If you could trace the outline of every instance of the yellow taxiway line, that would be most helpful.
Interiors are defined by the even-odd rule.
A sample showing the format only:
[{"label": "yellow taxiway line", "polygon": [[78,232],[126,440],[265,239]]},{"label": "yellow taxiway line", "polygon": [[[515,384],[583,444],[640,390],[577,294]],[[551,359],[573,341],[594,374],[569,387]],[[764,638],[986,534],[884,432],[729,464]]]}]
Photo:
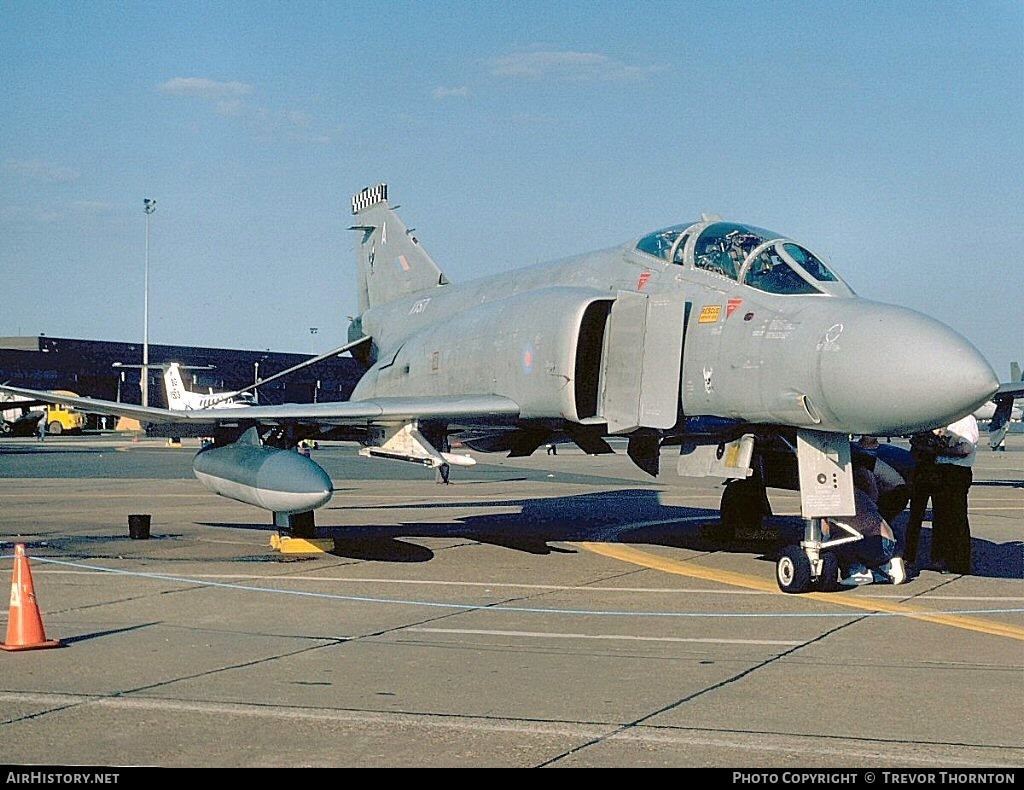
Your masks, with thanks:
[{"label": "yellow taxiway line", "polygon": [[[929,622],[1024,641],[1024,628],[985,620],[967,615],[933,613],[904,603],[816,592],[808,592],[799,596],[806,598],[861,610],[902,615]],[[668,559],[619,544],[581,542],[573,544],[596,554],[668,573],[741,587],[766,592],[779,592],[777,585],[756,578],[733,572],[708,568],[689,563]]]}]

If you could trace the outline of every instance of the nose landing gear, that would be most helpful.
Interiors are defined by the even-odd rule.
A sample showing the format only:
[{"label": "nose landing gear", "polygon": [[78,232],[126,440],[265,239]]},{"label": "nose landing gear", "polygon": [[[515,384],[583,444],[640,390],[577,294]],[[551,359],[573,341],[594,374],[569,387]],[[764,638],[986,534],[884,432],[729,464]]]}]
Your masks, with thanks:
[{"label": "nose landing gear", "polygon": [[822,551],[823,545],[820,519],[807,519],[805,527],[805,538],[798,546],[790,545],[782,550],[776,564],[776,579],[779,589],[785,593],[800,593],[812,591],[832,591],[839,588],[839,580],[840,566],[838,556],[831,551]]}]

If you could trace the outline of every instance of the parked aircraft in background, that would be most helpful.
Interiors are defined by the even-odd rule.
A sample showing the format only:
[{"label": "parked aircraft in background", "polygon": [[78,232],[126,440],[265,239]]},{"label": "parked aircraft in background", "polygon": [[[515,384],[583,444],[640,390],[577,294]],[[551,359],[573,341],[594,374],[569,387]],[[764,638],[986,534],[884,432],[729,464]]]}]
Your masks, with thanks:
[{"label": "parked aircraft in background", "polygon": [[78,397],[77,393],[67,390],[53,390],[45,393],[49,397],[18,401],[8,400],[0,402],[0,407],[4,413],[3,433],[18,436],[33,436],[43,424],[47,433],[55,436],[63,434],[82,434],[86,425],[86,416],[84,412],[75,409],[72,405],[59,402],[55,399],[63,397],[73,399]]},{"label": "parked aircraft in background", "polygon": [[[360,191],[351,201],[357,240],[359,314],[351,320],[348,343],[261,382],[266,383],[307,365],[348,351],[367,368],[348,402],[254,406],[243,409],[164,410],[89,399],[74,399],[80,409],[132,416],[146,423],[186,423],[210,426],[216,443],[198,452],[192,464],[197,477],[214,492],[273,512],[275,525],[309,535],[315,510],[330,501],[333,483],[323,468],[293,450],[302,439],[358,440],[364,456],[412,462],[435,468],[474,462],[447,450],[451,438],[476,451],[525,456],[554,441],[572,441],[589,454],[614,453],[608,438],[624,437],[628,459],[651,475],[659,474],[663,455],[676,454],[676,473],[727,480],[720,507],[724,531],[760,523],[769,513],[768,486],[800,491],[805,540],[780,552],[775,579],[784,593],[836,587],[839,561],[821,530],[821,518],[854,514],[850,434],[897,436],[948,424],[988,402],[1000,386],[996,374],[972,344],[948,326],[908,308],[861,299],[815,252],[779,233],[710,216],[650,232],[623,245],[460,284],[451,283],[390,206],[385,183]],[[5,385],[16,396],[41,397],[46,394]]]},{"label": "parked aircraft in background", "polygon": [[1015,399],[1024,398],[1024,380],[1019,363],[1012,361],[1010,381],[1000,385],[994,397],[974,411],[974,415],[979,421],[988,423],[989,443],[991,450],[1005,450],[1005,437],[1011,422],[1021,422],[1024,412],[1014,404]]},{"label": "parked aircraft in background", "polygon": [[[975,418],[980,422],[986,423],[990,421],[994,418],[996,410],[996,403],[994,399],[985,404],[974,412]],[[1015,422],[1021,421],[1024,416],[1024,410],[1015,404],[1011,408],[1010,421]]]},{"label": "parked aircraft in background", "polygon": [[33,436],[38,432],[39,421],[47,416],[45,409],[31,408],[43,405],[42,401],[34,400],[18,400],[0,395],[0,433],[5,436],[20,437]]},{"label": "parked aircraft in background", "polygon": [[207,394],[198,393],[190,391],[183,382],[179,363],[173,362],[168,364],[164,374],[165,390],[168,408],[172,410],[188,410],[212,408],[216,409],[246,407],[255,405],[253,394],[249,392],[214,392],[211,387]]}]

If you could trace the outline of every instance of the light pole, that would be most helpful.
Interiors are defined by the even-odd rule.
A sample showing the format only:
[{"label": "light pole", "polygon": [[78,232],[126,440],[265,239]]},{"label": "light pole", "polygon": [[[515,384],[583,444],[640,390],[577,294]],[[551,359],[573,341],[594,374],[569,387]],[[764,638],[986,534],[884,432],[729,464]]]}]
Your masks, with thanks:
[{"label": "light pole", "polygon": [[[318,327],[310,327],[309,329],[311,336],[311,355],[315,355],[315,346],[314,337],[318,331]],[[317,380],[313,392],[313,402],[317,403],[317,396],[320,385],[319,379]]]},{"label": "light pole", "polygon": [[145,263],[144,286],[144,321],[143,354],[141,377],[141,395],[143,408],[148,406],[148,364],[149,360],[148,337],[148,312],[149,290],[149,217],[155,211],[156,201],[145,197],[144,202],[144,211],[146,215],[145,238]]}]

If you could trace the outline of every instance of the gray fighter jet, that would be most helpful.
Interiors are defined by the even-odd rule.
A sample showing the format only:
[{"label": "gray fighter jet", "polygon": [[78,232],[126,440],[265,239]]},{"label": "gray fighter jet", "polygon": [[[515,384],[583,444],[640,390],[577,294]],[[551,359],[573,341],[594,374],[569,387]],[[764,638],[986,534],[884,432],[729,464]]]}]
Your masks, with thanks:
[{"label": "gray fighter jet", "polygon": [[[358,235],[358,313],[349,326],[348,342],[304,365],[348,351],[367,368],[348,402],[192,410],[186,414],[105,401],[49,396],[88,411],[132,416],[146,423],[191,423],[217,438],[194,459],[195,475],[216,493],[273,511],[275,524],[300,535],[313,529],[313,511],[330,500],[333,485],[323,468],[293,449],[304,439],[358,440],[361,454],[442,469],[475,463],[471,456],[450,452],[455,440],[472,450],[525,456],[552,442],[573,442],[589,454],[614,453],[608,438],[626,438],[628,459],[651,475],[659,475],[664,458],[674,458],[678,475],[714,476],[726,482],[720,507],[724,540],[739,527],[758,526],[770,512],[767,487],[800,490],[805,540],[784,550],[777,561],[777,583],[785,593],[834,588],[839,562],[822,537],[821,518],[855,514],[850,435],[898,436],[945,425],[973,411],[997,393],[999,378],[973,345],[950,327],[913,310],[860,298],[818,254],[780,233],[710,215],[642,235],[623,245],[463,283],[452,283],[388,203],[387,184],[364,189],[352,199],[353,229]],[[13,394],[46,400],[48,394],[2,386]]]}]

